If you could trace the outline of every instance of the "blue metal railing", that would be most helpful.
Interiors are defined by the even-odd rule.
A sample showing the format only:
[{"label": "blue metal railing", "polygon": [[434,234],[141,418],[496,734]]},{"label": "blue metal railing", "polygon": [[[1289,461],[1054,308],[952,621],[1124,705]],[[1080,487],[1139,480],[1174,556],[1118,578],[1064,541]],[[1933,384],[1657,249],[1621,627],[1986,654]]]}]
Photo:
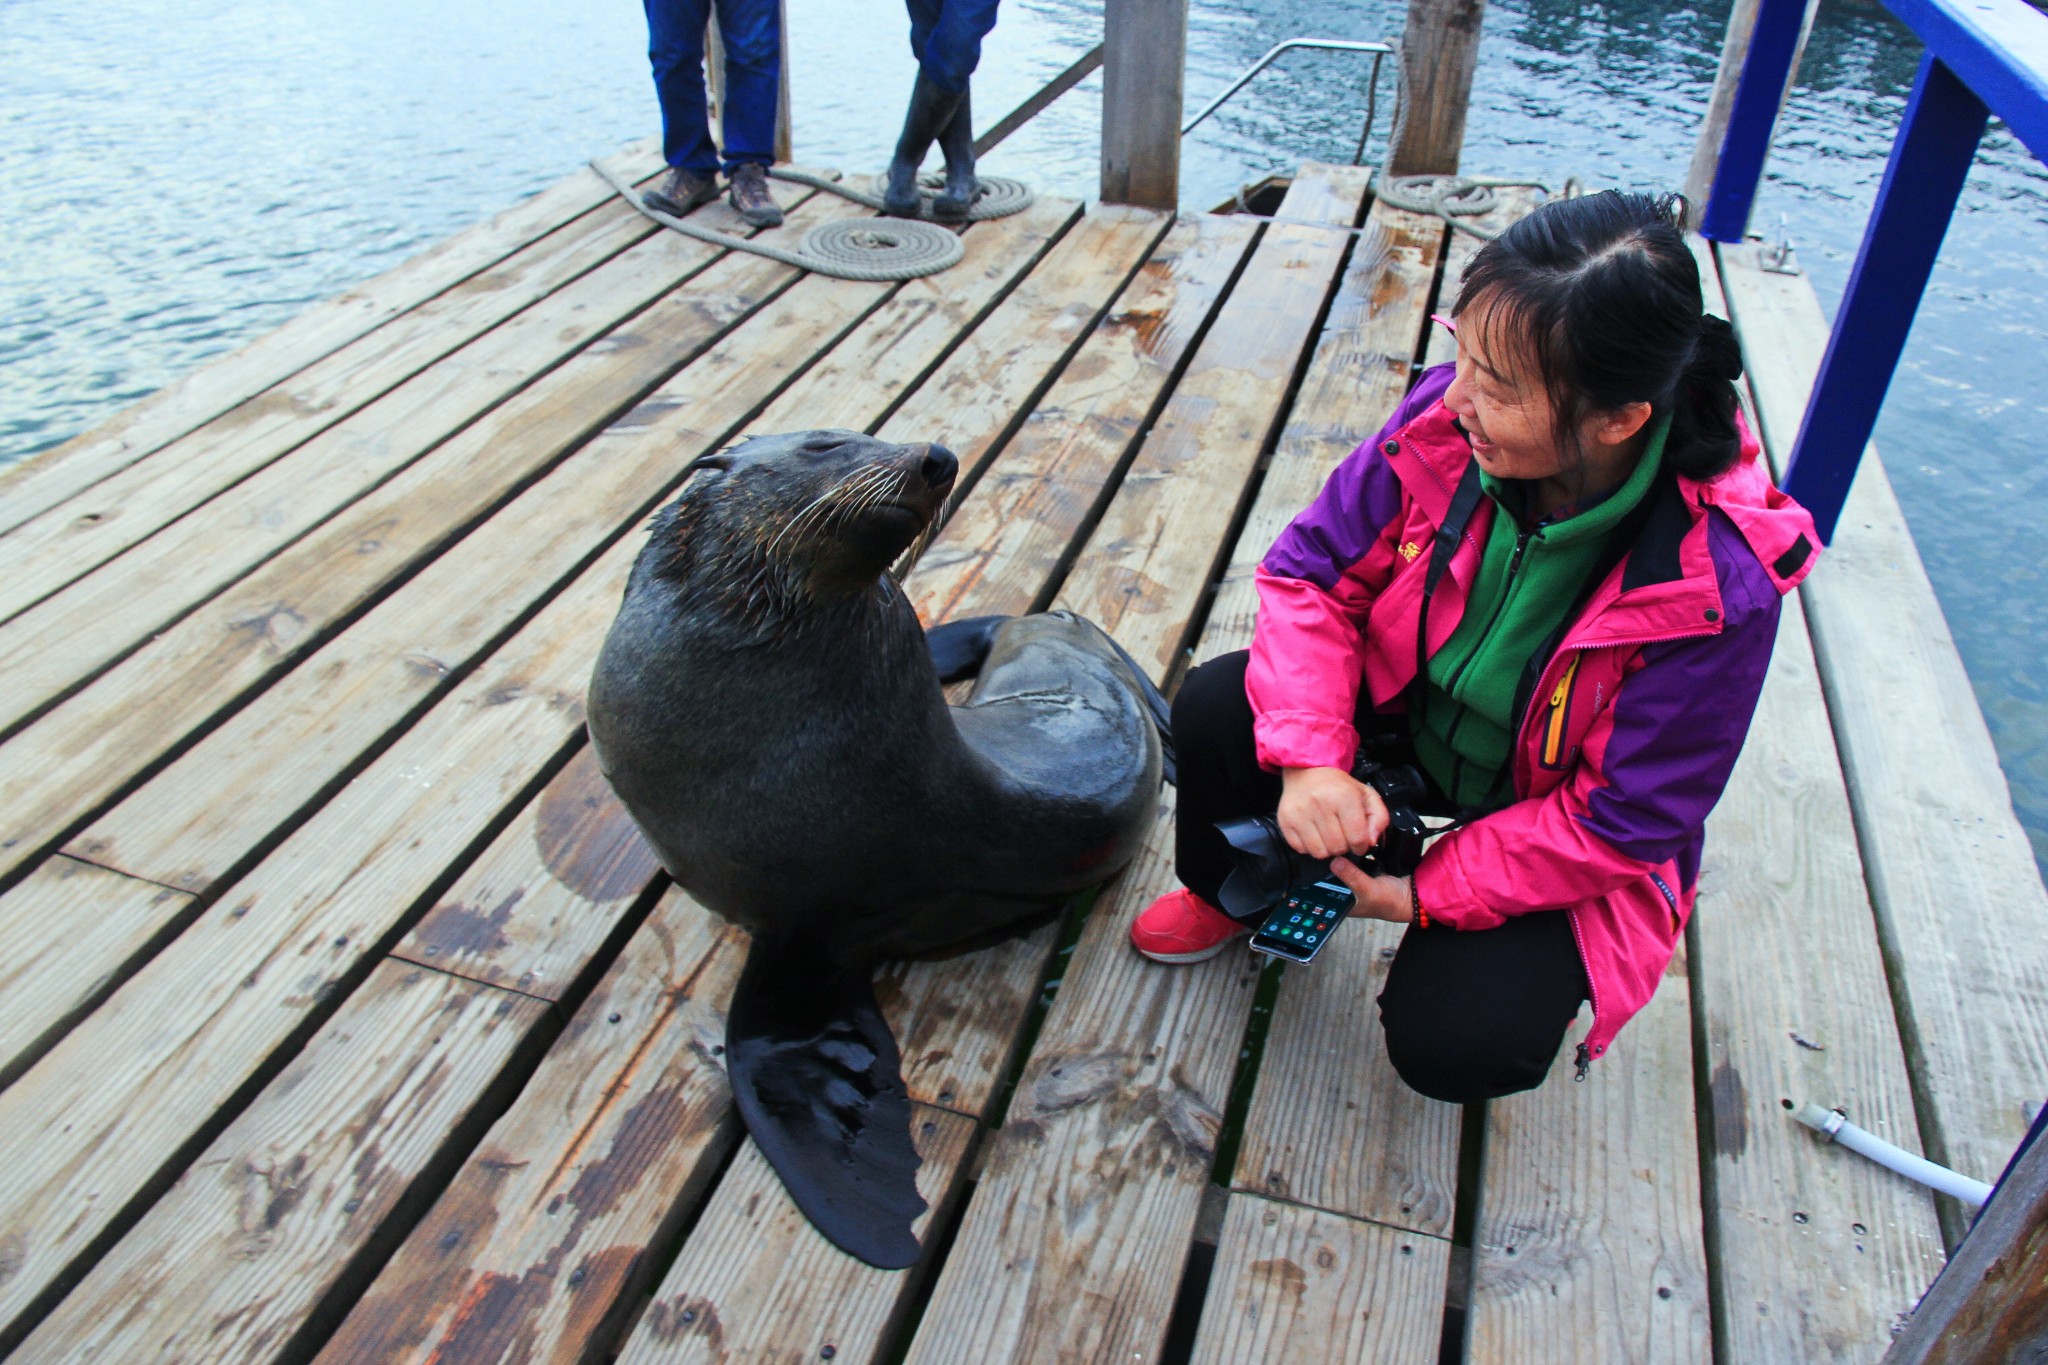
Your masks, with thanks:
[{"label": "blue metal railing", "polygon": [[[1995,113],[2038,158],[2048,161],[2048,17],[2023,0],[1884,0],[1927,46],[1785,475],[1785,488],[1813,513],[1824,540],[1831,538],[1853,476],[1872,431],[1989,116]],[[1761,0],[1701,228],[1707,238],[1731,244],[1743,239],[1799,36],[1805,0]]]}]

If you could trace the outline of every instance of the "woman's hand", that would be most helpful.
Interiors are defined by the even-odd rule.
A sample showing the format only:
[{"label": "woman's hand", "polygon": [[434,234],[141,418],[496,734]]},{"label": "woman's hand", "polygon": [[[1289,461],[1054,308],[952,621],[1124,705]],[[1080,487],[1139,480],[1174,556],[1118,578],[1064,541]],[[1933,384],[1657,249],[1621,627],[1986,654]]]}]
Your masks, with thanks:
[{"label": "woman's hand", "polygon": [[1296,852],[1319,859],[1368,850],[1381,838],[1390,817],[1379,793],[1340,768],[1321,767],[1282,769],[1283,791],[1276,818],[1282,835]]},{"label": "woman's hand", "polygon": [[1354,894],[1356,902],[1354,913],[1361,916],[1403,924],[1413,922],[1413,904],[1409,879],[1405,877],[1375,876],[1367,874],[1347,859],[1339,858],[1332,861],[1331,870]]}]

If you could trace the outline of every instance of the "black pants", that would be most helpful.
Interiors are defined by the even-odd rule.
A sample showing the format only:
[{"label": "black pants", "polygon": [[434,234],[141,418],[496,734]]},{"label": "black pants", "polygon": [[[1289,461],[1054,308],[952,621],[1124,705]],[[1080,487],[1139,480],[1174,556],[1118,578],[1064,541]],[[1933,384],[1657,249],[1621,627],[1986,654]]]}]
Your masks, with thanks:
[{"label": "black pants", "polygon": [[[1435,1099],[1466,1104],[1536,1087],[1545,1078],[1574,1016],[1588,995],[1587,981],[1567,916],[1559,911],[1512,916],[1495,930],[1463,932],[1439,926],[1406,930],[1379,1000],[1390,1062],[1412,1088]],[[1216,658],[1190,673],[1173,704],[1173,730],[1179,765],[1176,869],[1182,884],[1215,905],[1233,855],[1214,822],[1274,811],[1281,795],[1281,777],[1260,767],[1255,756],[1252,710],[1245,694],[1246,652]],[[1405,726],[1390,727],[1367,714],[1360,723],[1378,757],[1405,742]]]}]

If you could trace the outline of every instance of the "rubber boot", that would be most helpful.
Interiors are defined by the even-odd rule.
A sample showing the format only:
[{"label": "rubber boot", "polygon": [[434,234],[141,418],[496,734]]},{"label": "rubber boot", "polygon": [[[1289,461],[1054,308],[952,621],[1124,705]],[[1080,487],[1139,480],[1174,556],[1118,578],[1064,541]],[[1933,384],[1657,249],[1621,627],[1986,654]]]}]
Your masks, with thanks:
[{"label": "rubber boot", "polygon": [[915,218],[922,216],[918,188],[918,173],[925,156],[932,144],[949,125],[963,96],[942,90],[920,71],[913,88],[902,134],[889,167],[884,192],[884,212],[892,216]]},{"label": "rubber boot", "polygon": [[945,158],[946,180],[943,190],[934,200],[931,213],[935,219],[960,222],[966,218],[980,192],[980,184],[976,176],[975,155],[973,144],[970,89],[962,92],[953,116],[939,135],[938,141]]}]

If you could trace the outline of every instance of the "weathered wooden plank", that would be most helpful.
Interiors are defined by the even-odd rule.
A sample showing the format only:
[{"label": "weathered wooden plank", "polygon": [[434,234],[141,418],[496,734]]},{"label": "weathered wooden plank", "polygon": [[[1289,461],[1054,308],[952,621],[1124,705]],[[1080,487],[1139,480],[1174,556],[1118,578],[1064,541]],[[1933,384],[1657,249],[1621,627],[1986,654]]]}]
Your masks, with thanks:
[{"label": "weathered wooden plank", "polygon": [[1786,1110],[1807,1101],[1843,1107],[1865,1125],[1917,1150],[1914,1112],[1844,787],[1798,597],[1788,599],[1766,689],[1727,794],[1712,816],[1691,940],[1693,988],[1703,1027],[1711,1097],[1707,1215],[1713,1223],[1727,1355],[1740,1360],[1876,1360],[1890,1340],[1886,1328],[1910,1308],[1941,1268],[1943,1251],[1931,1197],[1922,1187],[1816,1143]]},{"label": "weathered wooden plank", "polygon": [[54,592],[311,438],[345,419],[427,367],[659,229],[621,202],[597,207],[551,234],[326,357],[156,452],[154,456],[111,475],[0,538],[0,619],[5,619]]},{"label": "weathered wooden plank", "polygon": [[[952,348],[1074,223],[1080,206],[1067,200],[1045,199],[1015,217],[990,221],[968,234],[967,258],[943,274],[905,283],[890,304],[806,373],[802,383],[781,395],[749,424],[749,432],[774,433],[833,425],[833,414],[849,411],[878,414],[886,411],[900,395],[923,383]],[[869,415],[866,425],[876,424],[878,417]]]},{"label": "weathered wooden plank", "polygon": [[[69,845],[86,858],[128,870],[150,866],[167,885],[200,886],[227,872],[255,841],[335,778],[369,744],[546,590],[667,493],[692,455],[713,448],[889,289],[884,285],[807,279],[468,536],[335,643],[165,772],[165,776]],[[840,345],[866,344],[885,331],[892,343],[873,359],[875,381],[925,365],[953,338],[957,319],[1021,270],[1048,226],[1072,215],[1072,206],[1047,205],[972,233],[953,308],[939,310],[900,291]],[[314,621],[335,611],[334,559],[351,541],[338,529],[320,533],[230,598],[244,613],[256,602],[283,600]],[[480,431],[463,461],[442,463],[433,497],[402,479],[375,495],[382,547],[422,521],[429,534],[448,503],[460,501],[466,475],[505,442]],[[273,660],[230,635],[227,647],[195,628],[188,671],[219,692]],[[564,400],[539,409],[535,422],[558,424],[558,441],[589,429],[609,408]],[[648,314],[640,346],[620,348],[622,356],[659,348],[685,328]],[[168,798],[173,784],[187,794],[233,788],[245,797],[230,808]],[[849,391],[850,408],[812,407],[815,416],[875,419],[879,407],[859,408],[860,392]],[[36,742],[49,719],[25,736]]]},{"label": "weathered wooden plank", "polygon": [[[1189,967],[1161,967],[1128,951],[1129,919],[1171,884],[1172,798],[1167,794],[1140,857],[1102,894],[1055,999],[908,1356],[909,1360],[1148,1359],[1159,1349],[1189,1243],[1256,977],[1256,967],[1235,953]],[[1242,423],[1259,426],[1258,446],[1280,397],[1266,394],[1267,416],[1258,418],[1257,376],[1276,373],[1283,392],[1341,256],[1272,230],[1266,235],[1167,409],[1178,425],[1169,439],[1178,447],[1197,445],[1199,418],[1215,418],[1215,444]],[[1097,616],[1138,659],[1165,675],[1192,606],[1186,600],[1178,627],[1135,612]],[[1182,517],[1172,530],[1206,574],[1237,497],[1212,493],[1229,505]],[[1292,328],[1271,316],[1270,297],[1292,297],[1319,260],[1321,279]],[[1139,485],[1148,501],[1169,462],[1156,456]],[[1190,382],[1211,399],[1205,413],[1179,403]],[[1229,384],[1222,356],[1203,356],[1228,349],[1246,378]],[[1127,477],[1104,523],[1108,526],[1135,485]],[[1321,173],[1312,169],[1296,182],[1307,198]]]},{"label": "weathered wooden plank", "polygon": [[[675,1365],[750,1360],[869,1362],[879,1355],[921,1278],[918,1269],[885,1271],[866,1266],[829,1245],[799,1212],[758,1150],[748,1141],[728,1172],[618,1357],[622,1365]],[[912,1111],[912,1137],[923,1163],[916,1176],[929,1208],[911,1227],[920,1241],[945,1214],[960,1183],[976,1128],[974,1121],[951,1111],[918,1105]]]},{"label": "weathered wooden plank", "polygon": [[[583,168],[550,188],[322,304],[186,378],[157,392],[88,432],[0,473],[0,535],[261,393],[325,355],[393,319],[609,199],[615,191],[595,173]],[[605,161],[616,172],[635,181],[660,169],[658,138],[637,141]]]},{"label": "weathered wooden plank", "polygon": [[[1116,636],[1134,658],[1163,678],[1183,645],[1188,623],[1216,568],[1220,540],[1283,410],[1289,387],[1351,240],[1348,235],[1278,223],[1267,228],[1240,280],[1146,438],[1055,604],[1092,619]],[[1346,226],[1357,219],[1370,175],[1364,169],[1305,165],[1282,206],[1282,216],[1301,218],[1327,202],[1327,217]],[[1330,203],[1332,184],[1343,191]]]},{"label": "weathered wooden plank", "polygon": [[206,1151],[22,1344],[19,1359],[55,1361],[266,1362],[275,1359],[347,1275],[350,1258],[361,1250],[489,1094],[496,1078],[547,1012],[544,1003],[399,963],[383,963],[300,1055]]},{"label": "weathered wooden plank", "polygon": [[[508,490],[507,482],[543,470],[556,449],[529,450],[500,441],[475,454],[451,437],[483,430],[477,419],[561,401],[564,382],[532,382],[623,323],[629,336],[638,312],[720,256],[717,248],[673,232],[648,237],[430,367],[210,502],[201,513],[169,525],[0,627],[0,727],[9,727],[122,656],[319,526],[352,542],[341,561],[363,570],[415,545],[371,517],[402,493],[417,523],[447,509],[457,527]],[[446,468],[462,452],[460,493],[422,503],[412,484]],[[599,367],[636,369],[638,357],[601,345],[590,354]],[[608,391],[613,412],[663,377],[658,372],[631,389]],[[713,297],[707,310],[719,331],[734,321],[729,301]],[[500,479],[483,456],[496,453]]]},{"label": "weathered wooden plank", "polygon": [[1712,1353],[1692,1087],[1690,1021],[1684,952],[1680,952],[1656,995],[1581,1085],[1572,1082],[1573,1058],[1586,1016],[1571,1029],[1549,1078],[1537,1090],[1490,1103],[1477,1226],[1468,1359],[1473,1362],[1611,1362],[1621,1365],[1710,1360]]},{"label": "weathered wooden plank", "polygon": [[[530,795],[552,759],[571,757],[581,722],[581,697],[592,655],[611,617],[638,544],[622,539],[479,668],[11,1088],[0,1095],[0,1131],[24,1134],[36,1157],[0,1172],[0,1227],[21,1228],[16,1275],[0,1285],[0,1320],[13,1321],[105,1227],[114,1210],[156,1176],[166,1148],[203,1129],[220,1104],[360,971],[364,955],[393,933],[442,873]],[[898,364],[922,369],[953,340],[950,328],[936,325],[892,351]],[[81,1202],[82,1188],[104,1197]]]},{"label": "weathered wooden plank", "polygon": [[606,782],[587,744],[523,809],[490,846],[392,950],[395,957],[557,1001],[660,871],[659,861]]},{"label": "weathered wooden plank", "polygon": [[1095,205],[1061,238],[983,325],[975,329],[932,376],[905,399],[876,434],[893,442],[936,441],[954,452],[961,464],[960,487],[969,487],[982,465],[1031,405],[1029,400],[1092,333],[1107,306],[1172,224],[1168,215],[1137,208]]},{"label": "weathered wooden plank", "polygon": [[1172,884],[1172,797],[1167,793],[1143,853],[1099,899],[1052,1005],[909,1353],[911,1362],[1155,1359],[1193,1232],[1258,972],[1243,954],[1228,954],[1194,966],[1162,967],[1130,952],[1126,940],[1130,918]]},{"label": "weathered wooden plank", "polygon": [[[1392,925],[1360,923],[1330,947],[1321,966],[1285,976],[1246,1124],[1234,1182],[1239,1188],[1447,1238],[1455,1195],[1460,1116],[1458,1108],[1418,1097],[1395,1077],[1380,1041],[1376,1000],[1400,930]],[[1296,513],[1314,499],[1335,466],[1375,432],[1407,390],[1444,239],[1441,221],[1375,204],[1367,222],[1380,233],[1361,238],[1350,262],[1266,475],[1217,594],[1201,653],[1206,660],[1249,639],[1257,607],[1253,573],[1267,549]]]},{"label": "weathered wooden plank", "polygon": [[[1437,1235],[1431,1238],[1237,1195],[1232,1199],[1197,1348],[1199,1360],[1274,1359],[1304,1351],[1331,1359],[1418,1359],[1430,1354],[1441,1327],[1457,1160],[1459,1111],[1413,1094],[1395,1078],[1378,1041],[1376,998],[1399,930],[1363,924],[1332,948],[1334,961],[1285,979],[1247,1120],[1235,1184],[1303,1203]],[[1227,569],[1198,655],[1207,658],[1243,646],[1257,611],[1252,572],[1275,536],[1316,494],[1332,468],[1375,430],[1407,388],[1444,233],[1436,221],[1376,205],[1368,221],[1383,234],[1360,240],[1275,453]],[[1421,1266],[1394,1263],[1402,1245],[1425,1258]]]},{"label": "weathered wooden plank", "polygon": [[318,1358],[324,1365],[431,1360],[447,1365],[506,1359],[580,1361],[601,1325],[638,1297],[650,1274],[646,1253],[696,1204],[739,1132],[722,1064],[725,1012],[746,952],[744,933],[721,925],[683,894],[671,890],[588,997],[519,1096],[478,1145],[448,1188],[363,1295]]},{"label": "weathered wooden plank", "polygon": [[[1971,687],[1880,460],[1867,450],[1832,546],[1802,590],[1915,1089],[1920,1134],[1930,1157],[1976,1177],[1998,1172],[2025,1132],[2028,1105],[2048,1093],[2048,895]],[[1752,245],[1719,250],[1723,280],[1745,347],[1767,448],[1783,459],[1797,430],[1828,334],[1824,317],[1806,279],[1762,272]],[[1967,1225],[1967,1213],[1945,1199],[1937,1201],[1951,1247]],[[1885,1135],[1910,1143],[1911,1132]]]},{"label": "weathered wooden plank", "polygon": [[620,553],[559,598],[253,872],[219,900],[0,1095],[0,1124],[15,1158],[0,1166],[0,1226],[7,1229],[15,1274],[0,1284],[0,1343],[30,1305],[96,1240],[129,1201],[163,1176],[171,1154],[214,1122],[219,1109],[265,1062],[328,1009],[416,902],[576,734],[593,643],[615,608],[631,555]]},{"label": "weathered wooden plank", "polygon": [[4,1087],[86,1009],[131,962],[145,956],[161,935],[172,931],[194,904],[188,895],[62,857],[54,857],[0,899],[0,1087]]},{"label": "weathered wooden plank", "polygon": [[[1166,386],[1206,324],[1255,237],[1256,225],[1242,219],[1199,215],[1185,217],[1169,232],[974,489],[973,497],[953,515],[906,581],[906,592],[926,622],[980,614],[1019,614],[1030,610],[1061,565],[1077,530],[1084,526]],[[915,398],[890,426],[908,430]]]},{"label": "weathered wooden plank", "polygon": [[1417,1095],[1395,1075],[1381,1039],[1377,1000],[1402,929],[1391,924],[1359,922],[1330,944],[1314,969],[1286,973],[1246,1123],[1234,1184],[1239,1188],[1416,1232],[1449,1238],[1456,1193],[1461,1109]]},{"label": "weathered wooden plank", "polygon": [[[1693,998],[1712,1111],[1702,1117],[1708,1160],[1705,1209],[1715,1251],[1720,1351],[1735,1360],[1874,1360],[1890,1340],[1886,1328],[1913,1303],[1942,1266],[1942,1246],[1931,1197],[1923,1188],[1819,1145],[1785,1111],[1807,1101],[1843,1106],[1864,1125],[1918,1149],[1910,1083],[1893,1013],[1852,816],[1799,597],[1787,599],[1765,690],[1726,794],[1710,819],[1699,901],[1688,932]],[[1709,311],[1726,314],[1713,258],[1700,244]]]},{"label": "weathered wooden plank", "polygon": [[1249,1365],[1254,1362],[1419,1362],[1437,1359],[1450,1257],[1449,1241],[1239,1193],[1231,1196],[1193,1354],[1194,1365]]}]

